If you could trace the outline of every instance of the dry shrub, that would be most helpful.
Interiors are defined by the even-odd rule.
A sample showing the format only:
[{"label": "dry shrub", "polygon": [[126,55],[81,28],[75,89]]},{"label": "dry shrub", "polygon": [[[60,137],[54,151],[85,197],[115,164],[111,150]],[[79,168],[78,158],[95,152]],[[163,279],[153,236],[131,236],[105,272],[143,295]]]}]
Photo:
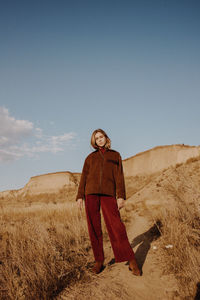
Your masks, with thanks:
[{"label": "dry shrub", "polygon": [[[181,173],[184,170],[180,170],[176,177],[180,179],[180,181],[174,180],[169,181],[165,188],[168,193],[172,198],[172,204],[162,209],[159,217],[163,225],[161,242],[162,246],[160,255],[165,263],[165,268],[166,272],[174,274],[177,279],[179,286],[179,293],[182,299],[194,299],[195,292],[197,284],[200,280],[199,272],[200,268],[200,230],[199,232],[200,224],[199,195],[198,191],[194,189],[195,184],[190,178],[186,177]],[[172,245],[174,248],[166,248],[167,244]]]},{"label": "dry shrub", "polygon": [[77,207],[62,204],[58,205],[46,205],[44,204],[39,207],[22,209],[13,209],[9,208],[1,211],[1,216],[0,221],[1,225],[0,236],[0,299],[50,299],[65,287],[74,281],[83,277],[84,273],[87,273],[87,269],[88,259],[92,259],[88,255],[88,251],[90,246],[84,213],[77,212]]}]

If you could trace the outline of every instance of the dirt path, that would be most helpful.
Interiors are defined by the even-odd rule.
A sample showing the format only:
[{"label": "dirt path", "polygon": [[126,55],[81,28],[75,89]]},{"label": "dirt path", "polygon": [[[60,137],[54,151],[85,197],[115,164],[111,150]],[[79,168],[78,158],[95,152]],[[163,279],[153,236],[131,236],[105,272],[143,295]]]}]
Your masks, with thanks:
[{"label": "dirt path", "polygon": [[153,226],[152,228],[153,223],[147,215],[140,215],[136,212],[132,212],[131,223],[127,232],[130,241],[135,253],[137,261],[141,268],[143,273],[141,277],[134,276],[128,269],[127,263],[113,263],[113,253],[110,244],[104,245],[106,261],[105,259],[105,269],[99,275],[94,275],[93,279],[83,284],[79,283],[74,287],[66,289],[57,299],[60,300],[86,300],[114,300],[118,299],[123,300],[176,300],[180,299],[176,294],[176,282],[173,276],[164,275],[157,256],[155,247],[158,247],[159,240],[156,238],[158,233]]}]

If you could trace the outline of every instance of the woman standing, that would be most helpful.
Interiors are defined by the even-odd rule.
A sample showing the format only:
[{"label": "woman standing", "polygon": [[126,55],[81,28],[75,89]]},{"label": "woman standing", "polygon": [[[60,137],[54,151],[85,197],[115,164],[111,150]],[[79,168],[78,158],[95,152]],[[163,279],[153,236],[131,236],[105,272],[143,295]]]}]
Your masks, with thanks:
[{"label": "woman standing", "polygon": [[85,200],[85,207],[89,234],[95,260],[93,272],[97,274],[101,272],[103,268],[104,259],[103,242],[101,223],[100,207],[101,207],[115,258],[115,262],[129,261],[129,270],[131,270],[134,275],[140,276],[141,274],[136,262],[134,253],[129,243],[125,227],[121,220],[119,210],[123,207],[126,198],[124,177],[121,157],[119,152],[111,149],[111,141],[105,132],[101,129],[97,129],[92,133],[91,140],[91,145],[95,150],[86,157],[83,168],[76,199],[79,208],[83,208],[83,200]]}]

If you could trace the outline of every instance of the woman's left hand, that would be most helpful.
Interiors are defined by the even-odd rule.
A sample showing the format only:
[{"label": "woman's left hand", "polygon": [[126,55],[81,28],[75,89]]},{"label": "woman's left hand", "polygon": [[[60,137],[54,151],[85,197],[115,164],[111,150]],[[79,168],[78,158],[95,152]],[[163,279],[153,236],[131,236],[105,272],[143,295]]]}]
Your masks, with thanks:
[{"label": "woman's left hand", "polygon": [[117,201],[118,209],[122,209],[120,208],[124,207],[125,203],[125,200],[122,198],[118,198]]}]

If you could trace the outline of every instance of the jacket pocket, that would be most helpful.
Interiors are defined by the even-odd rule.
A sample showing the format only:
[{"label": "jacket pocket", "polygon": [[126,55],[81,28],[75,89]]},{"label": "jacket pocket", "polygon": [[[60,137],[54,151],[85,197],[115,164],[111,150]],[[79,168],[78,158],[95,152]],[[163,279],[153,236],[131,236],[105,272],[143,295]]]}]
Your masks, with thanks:
[{"label": "jacket pocket", "polygon": [[113,165],[118,165],[119,163],[119,161],[117,160],[111,159],[107,159],[107,162],[110,163],[115,164]]}]

